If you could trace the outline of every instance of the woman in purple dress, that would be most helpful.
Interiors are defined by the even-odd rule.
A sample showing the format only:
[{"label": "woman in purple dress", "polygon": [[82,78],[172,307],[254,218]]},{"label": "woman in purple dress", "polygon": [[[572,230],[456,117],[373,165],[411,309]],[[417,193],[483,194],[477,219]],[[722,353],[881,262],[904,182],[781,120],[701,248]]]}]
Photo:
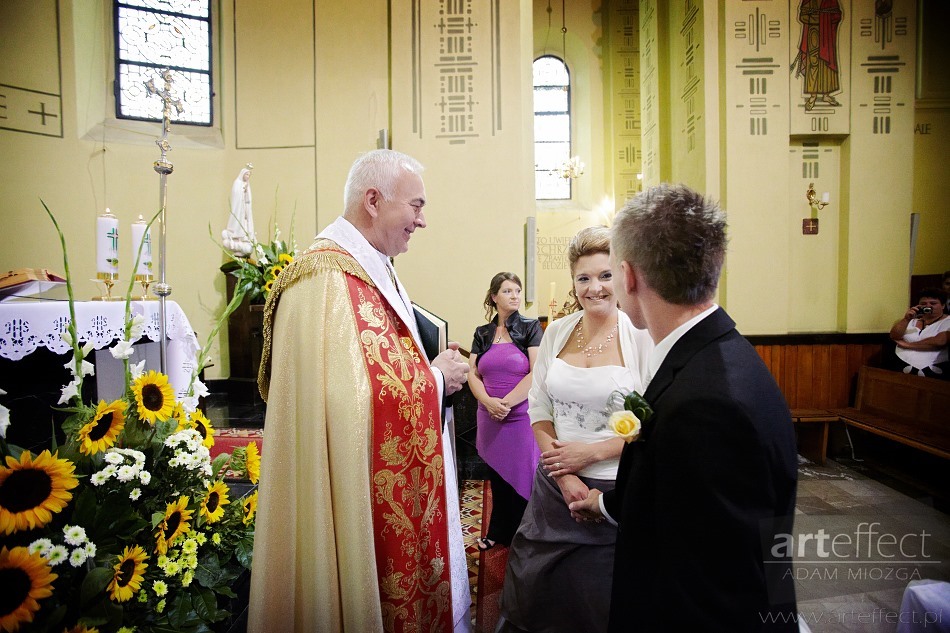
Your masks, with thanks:
[{"label": "woman in purple dress", "polygon": [[476,447],[479,455],[489,467],[492,496],[492,509],[486,537],[477,539],[477,549],[485,551],[499,543],[508,546],[522,519],[531,489],[540,454],[527,414],[527,394],[532,382],[531,372],[542,337],[542,329],[538,320],[524,317],[519,313],[522,287],[520,279],[514,273],[500,272],[493,277],[485,301],[487,324],[476,328],[470,358],[469,386],[478,403]]}]

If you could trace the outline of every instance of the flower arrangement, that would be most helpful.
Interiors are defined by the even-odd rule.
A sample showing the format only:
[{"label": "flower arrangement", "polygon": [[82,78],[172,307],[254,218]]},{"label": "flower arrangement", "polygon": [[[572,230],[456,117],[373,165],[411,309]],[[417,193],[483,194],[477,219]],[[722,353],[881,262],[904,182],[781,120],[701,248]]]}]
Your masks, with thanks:
[{"label": "flower arrangement", "polygon": [[222,271],[230,274],[238,279],[234,293],[244,295],[253,303],[265,301],[276,279],[286,266],[294,260],[297,255],[297,247],[293,237],[293,223],[291,227],[291,242],[282,241],[279,227],[275,223],[273,236],[268,243],[256,242],[248,258],[236,257],[226,249],[225,251],[231,260],[220,267]]},{"label": "flower arrangement", "polygon": [[627,443],[645,439],[643,436],[644,426],[653,415],[653,411],[642,395],[635,391],[625,395],[619,391],[614,391],[608,401],[609,407],[619,399],[622,403],[622,409],[613,412],[608,419],[608,425],[615,434],[623,439]]},{"label": "flower arrangement", "polygon": [[63,425],[66,442],[35,454],[5,442],[10,412],[0,405],[0,587],[0,631],[119,631],[210,631],[213,624],[228,619],[228,601],[236,597],[232,587],[251,567],[257,490],[240,499],[233,494],[222,477],[227,468],[243,473],[255,484],[261,463],[254,443],[211,460],[209,449],[214,443],[214,428],[196,405],[207,390],[197,377],[204,363],[196,369],[187,396],[178,401],[165,375],[131,363],[132,343],[141,336],[143,323],[130,317],[130,303],[127,297],[125,338],[109,350],[125,364],[125,387],[123,396],[111,402],[86,403],[81,399],[83,378],[94,374],[93,365],[85,359],[93,346],[81,346],[75,327],[74,305],[64,238],[61,233],[71,318],[63,337],[74,349],[67,366],[73,378],[63,389],[60,403],[68,416]]}]

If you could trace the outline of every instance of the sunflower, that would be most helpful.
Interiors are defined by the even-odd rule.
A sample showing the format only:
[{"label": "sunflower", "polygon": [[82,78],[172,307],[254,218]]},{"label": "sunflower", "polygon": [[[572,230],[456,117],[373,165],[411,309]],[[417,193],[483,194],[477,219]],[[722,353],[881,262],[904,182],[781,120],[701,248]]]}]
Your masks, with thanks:
[{"label": "sunflower", "polygon": [[88,423],[80,429],[78,436],[80,443],[79,451],[86,455],[92,455],[104,451],[114,445],[125,424],[125,417],[124,413],[127,406],[125,401],[120,399],[108,404],[104,401],[99,402],[93,420]]},{"label": "sunflower", "polygon": [[263,290],[266,294],[267,293],[271,292],[273,286],[274,280],[268,280],[263,286]]},{"label": "sunflower", "polygon": [[178,422],[178,427],[175,432],[191,427],[186,425],[188,418],[186,410],[181,402],[176,402],[174,406],[170,417]]},{"label": "sunflower", "polygon": [[52,520],[52,514],[61,512],[74,496],[68,491],[79,485],[74,473],[75,467],[73,463],[45,450],[34,459],[29,451],[23,450],[18,461],[11,456],[6,457],[7,468],[0,466],[0,534],[9,534],[21,530],[43,527]]},{"label": "sunflower", "polygon": [[278,264],[271,267],[266,273],[269,279],[274,280],[278,277],[283,270],[285,266]]},{"label": "sunflower", "polygon": [[220,520],[224,513],[224,506],[230,503],[228,496],[228,489],[222,480],[218,480],[208,487],[206,495],[201,504],[200,514],[205,517],[208,523],[214,523]]},{"label": "sunflower", "polygon": [[0,585],[6,588],[0,595],[0,628],[4,631],[17,631],[21,623],[33,621],[34,615],[40,608],[37,600],[49,597],[53,592],[51,585],[58,576],[52,572],[49,565],[40,553],[30,554],[27,547],[15,547],[9,550],[3,546],[0,550]]},{"label": "sunflower", "polygon": [[156,551],[160,554],[166,554],[169,546],[173,544],[176,539],[190,531],[189,521],[192,515],[193,511],[187,509],[190,497],[182,496],[174,503],[167,504],[166,513],[155,534],[156,538]]},{"label": "sunflower", "polygon": [[140,419],[154,425],[156,421],[165,421],[171,416],[174,405],[174,392],[168,381],[168,377],[163,374],[151,370],[137,378],[131,387],[136,401],[138,414]]},{"label": "sunflower", "polygon": [[294,257],[287,253],[281,253],[278,257],[278,262],[285,265],[290,263],[294,261]]},{"label": "sunflower", "polygon": [[191,417],[191,422],[194,428],[198,431],[202,438],[202,444],[209,449],[215,444],[214,435],[214,430],[210,421],[210,420],[199,411],[196,411]]},{"label": "sunflower", "polygon": [[117,557],[118,561],[114,566],[114,575],[108,586],[110,599],[116,602],[124,602],[132,598],[133,594],[138,591],[143,580],[145,571],[148,566],[144,561],[148,558],[145,552],[139,545],[132,547],[126,546],[122,554]]},{"label": "sunflower", "polygon": [[243,503],[243,524],[248,525],[253,522],[257,507],[258,496],[258,492],[256,489],[252,494],[246,497]]},{"label": "sunflower", "polygon": [[254,485],[259,482],[261,459],[256,442],[251,442],[247,444],[246,453],[246,470],[249,481]]}]

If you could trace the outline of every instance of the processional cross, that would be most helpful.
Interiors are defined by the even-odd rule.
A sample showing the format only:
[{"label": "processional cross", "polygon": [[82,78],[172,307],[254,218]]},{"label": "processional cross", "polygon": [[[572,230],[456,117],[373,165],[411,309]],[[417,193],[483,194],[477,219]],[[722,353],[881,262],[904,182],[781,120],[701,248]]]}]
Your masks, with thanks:
[{"label": "processional cross", "polygon": [[173,172],[173,165],[166,159],[171,147],[167,137],[170,131],[170,118],[173,106],[179,115],[185,110],[180,100],[176,97],[172,85],[173,76],[169,69],[165,69],[160,73],[165,85],[162,89],[156,87],[154,77],[144,83],[149,95],[158,95],[162,100],[163,106],[162,135],[160,139],[155,141],[161,151],[161,157],[153,163],[153,167],[160,177],[160,220],[161,226],[159,240],[159,279],[153,291],[160,299],[160,364],[162,373],[167,373],[166,299],[171,293],[171,287],[166,282],[166,220],[167,176]]}]

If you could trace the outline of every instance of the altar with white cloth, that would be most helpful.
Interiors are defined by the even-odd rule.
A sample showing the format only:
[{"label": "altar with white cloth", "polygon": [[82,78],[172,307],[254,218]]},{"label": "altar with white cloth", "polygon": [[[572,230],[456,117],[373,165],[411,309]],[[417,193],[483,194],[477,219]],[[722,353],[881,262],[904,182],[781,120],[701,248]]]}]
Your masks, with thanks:
[{"label": "altar with white cloth", "polygon": [[[51,410],[58,405],[61,390],[72,378],[64,366],[69,360],[70,346],[62,337],[70,321],[69,304],[65,301],[23,301],[0,302],[0,388],[8,392],[3,398],[12,413],[8,440],[25,448],[47,446],[52,428],[57,430],[64,416]],[[111,356],[107,349],[124,336],[126,301],[75,301],[75,318],[80,345],[90,341],[96,350],[87,357],[96,366],[96,376],[88,377],[84,384],[84,398],[94,394],[100,398],[118,398],[122,389],[122,363]],[[187,318],[177,303],[166,300],[166,372],[178,398],[185,397],[198,361],[199,343]],[[146,360],[146,370],[160,371],[158,343],[161,336],[159,300],[131,301],[131,315],[145,318],[143,335],[134,349],[133,361]]]},{"label": "altar with white cloth", "polygon": [[[71,348],[61,336],[68,326],[70,315],[67,301],[21,301],[0,303],[0,358],[18,361],[43,347],[56,354],[66,354]],[[167,374],[178,398],[185,397],[196,364],[199,345],[195,334],[187,318],[176,302],[166,300]],[[96,350],[107,348],[123,337],[126,305],[124,301],[85,301],[75,303],[76,325],[80,343],[92,342]],[[158,300],[131,301],[131,316],[144,316],[145,322],[143,337],[155,342],[160,340],[161,325]],[[160,367],[147,363],[145,368],[158,371]]]}]

